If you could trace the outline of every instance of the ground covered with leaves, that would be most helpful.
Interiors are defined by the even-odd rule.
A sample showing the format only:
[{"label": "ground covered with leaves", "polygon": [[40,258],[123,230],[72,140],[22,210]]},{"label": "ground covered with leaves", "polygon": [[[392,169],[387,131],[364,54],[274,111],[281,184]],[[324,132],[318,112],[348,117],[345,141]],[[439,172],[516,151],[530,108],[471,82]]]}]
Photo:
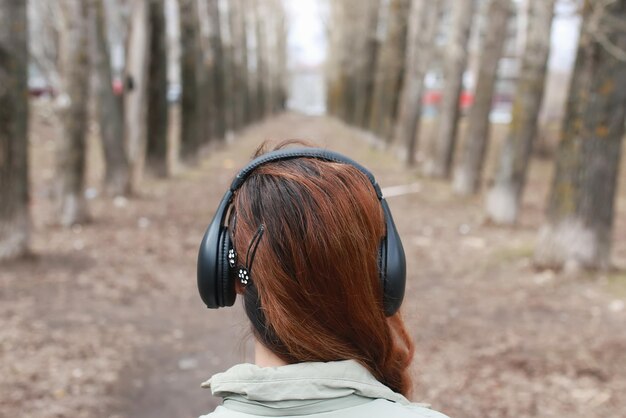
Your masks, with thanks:
[{"label": "ground covered with leaves", "polygon": [[[50,198],[54,178],[53,157],[56,133],[53,118],[37,115],[33,123],[32,168],[34,230],[33,257],[0,266],[0,415],[10,417],[96,417],[137,418],[194,417],[212,410],[218,403],[200,383],[214,373],[241,361],[252,361],[250,331],[240,307],[207,312],[196,293],[195,268],[197,246],[217,204],[237,168],[245,164],[255,147],[264,139],[305,138],[347,154],[371,167],[386,191],[406,248],[409,275],[404,315],[416,343],[414,400],[430,404],[453,418],[596,417],[626,417],[626,274],[619,272],[567,274],[533,269],[532,253],[551,174],[549,162],[534,160],[521,222],[516,228],[500,228],[484,223],[481,197],[460,199],[453,196],[448,183],[421,179],[416,170],[406,170],[393,156],[372,146],[365,135],[330,119],[287,114],[245,130],[229,144],[210,147],[196,166],[183,168],[171,180],[147,179],[139,197],[113,199],[98,195],[101,173],[96,162],[90,171],[88,191],[93,222],[64,229],[54,226]],[[617,203],[614,259],[618,265],[626,266],[626,184]],[[99,149],[92,143],[90,161],[99,160]]]}]

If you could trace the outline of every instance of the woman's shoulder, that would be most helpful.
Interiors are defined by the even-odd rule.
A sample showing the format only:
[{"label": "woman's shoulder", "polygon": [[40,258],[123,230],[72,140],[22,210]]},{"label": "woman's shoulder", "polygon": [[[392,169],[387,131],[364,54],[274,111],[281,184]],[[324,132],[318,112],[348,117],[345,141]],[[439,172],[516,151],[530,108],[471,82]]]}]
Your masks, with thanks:
[{"label": "woman's shoulder", "polygon": [[406,404],[395,403],[383,399],[379,399],[365,405],[368,410],[372,412],[372,416],[385,416],[389,418],[450,418],[445,415],[431,408],[425,404],[414,403]]},{"label": "woman's shoulder", "polygon": [[[322,414],[315,413],[307,415],[300,415],[301,418],[308,417],[319,417],[323,416],[326,418],[378,418],[382,416],[389,418],[449,418],[449,417],[422,404],[413,403],[404,405],[383,399],[378,399],[361,405],[332,411],[327,411]],[[250,418],[259,416],[236,411],[220,405],[214,412],[198,418]]]},{"label": "woman's shoulder", "polygon": [[417,416],[427,418],[450,418],[444,414],[425,406],[417,404],[412,404],[404,407],[408,409],[417,414]]},{"label": "woman's shoulder", "polygon": [[214,411],[206,415],[202,415],[198,418],[247,418],[252,416],[252,415],[232,410],[220,405]]}]

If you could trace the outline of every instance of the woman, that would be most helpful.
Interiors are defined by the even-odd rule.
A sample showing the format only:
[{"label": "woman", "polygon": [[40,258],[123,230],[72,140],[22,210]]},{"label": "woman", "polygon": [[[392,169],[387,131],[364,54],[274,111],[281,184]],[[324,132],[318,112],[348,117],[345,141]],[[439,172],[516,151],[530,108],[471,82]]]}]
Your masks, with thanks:
[{"label": "woman", "polygon": [[198,262],[198,285],[203,301],[211,308],[233,305],[236,293],[243,296],[245,311],[251,322],[255,340],[255,364],[241,364],[214,376],[202,385],[224,399],[223,405],[205,417],[305,416],[312,417],[435,417],[446,418],[442,414],[408,401],[412,385],[408,369],[414,353],[414,346],[397,311],[402,300],[405,280],[404,253],[388,208],[373,177],[366,169],[341,155],[313,148],[287,149],[293,142],[280,143],[267,155],[263,146],[258,150],[253,161],[238,174],[223,199],[201,245]]}]

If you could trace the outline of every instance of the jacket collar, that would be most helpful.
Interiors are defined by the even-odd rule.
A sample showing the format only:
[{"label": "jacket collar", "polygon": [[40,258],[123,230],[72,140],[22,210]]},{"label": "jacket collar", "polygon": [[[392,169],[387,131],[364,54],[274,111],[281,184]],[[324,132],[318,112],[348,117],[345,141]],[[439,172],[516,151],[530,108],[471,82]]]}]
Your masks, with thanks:
[{"label": "jacket collar", "polygon": [[301,363],[277,367],[264,368],[251,364],[239,364],[222,373],[218,373],[202,384],[202,387],[211,389],[213,395],[227,399],[232,398],[243,399],[257,403],[270,403],[287,401],[326,400],[349,397],[355,395],[361,398],[384,399],[406,405],[410,403],[404,396],[395,392],[375,379],[373,375],[363,366],[355,360],[344,360],[346,361]]}]

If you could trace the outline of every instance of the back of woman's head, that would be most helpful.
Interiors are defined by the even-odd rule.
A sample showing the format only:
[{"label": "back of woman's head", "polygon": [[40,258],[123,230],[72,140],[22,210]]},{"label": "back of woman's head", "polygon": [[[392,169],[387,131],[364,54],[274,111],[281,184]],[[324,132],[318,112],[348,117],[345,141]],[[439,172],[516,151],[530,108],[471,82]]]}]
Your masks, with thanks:
[{"label": "back of woman's head", "polygon": [[[244,297],[245,308],[258,340],[287,363],[355,359],[368,368],[377,379],[397,392],[409,394],[410,380],[407,370],[413,356],[413,346],[399,315],[385,318],[378,264],[378,249],[385,232],[383,210],[371,183],[363,173],[351,165],[308,158],[295,158],[264,164],[255,170],[236,193],[232,212],[231,231],[237,253],[245,255],[261,225],[264,229],[250,268],[251,281],[247,286],[238,288]],[[283,142],[273,149],[281,149],[292,142]],[[255,156],[265,153],[263,146]]]}]

